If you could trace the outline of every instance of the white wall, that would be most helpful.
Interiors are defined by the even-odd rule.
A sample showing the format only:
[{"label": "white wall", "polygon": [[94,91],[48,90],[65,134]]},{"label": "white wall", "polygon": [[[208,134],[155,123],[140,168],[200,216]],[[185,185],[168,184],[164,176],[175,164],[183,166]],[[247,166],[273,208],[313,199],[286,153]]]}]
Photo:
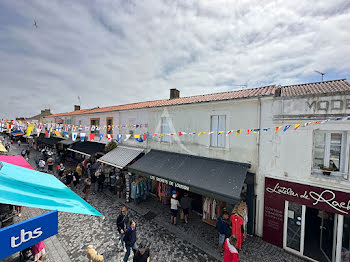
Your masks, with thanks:
[{"label": "white wall", "polygon": [[[265,176],[283,179],[293,182],[306,184],[350,192],[350,182],[340,178],[316,176],[312,175],[313,157],[313,135],[315,130],[347,131],[350,130],[350,121],[334,121],[323,124],[309,125],[305,127],[300,126],[295,132],[294,128],[294,124],[306,123],[337,116],[350,114],[350,110],[345,106],[350,96],[344,95],[342,96],[323,96],[297,97],[287,99],[277,98],[273,101],[265,102],[263,106],[264,116],[262,120],[262,125],[268,127],[283,126],[279,133],[269,132],[261,135],[259,170],[258,169],[257,193],[258,213],[263,215],[264,189],[264,180]],[[256,217],[258,222],[256,229],[257,235],[262,235],[263,216]],[[282,130],[287,123],[293,125],[285,132]],[[332,104],[339,109],[342,104],[342,110],[330,108]],[[319,104],[323,109],[317,110]],[[345,102],[331,102],[340,100]],[[347,146],[349,149],[349,139]],[[345,158],[349,159],[348,154]],[[328,110],[324,110],[327,108],[328,103]],[[315,103],[310,107],[313,102]]]}]

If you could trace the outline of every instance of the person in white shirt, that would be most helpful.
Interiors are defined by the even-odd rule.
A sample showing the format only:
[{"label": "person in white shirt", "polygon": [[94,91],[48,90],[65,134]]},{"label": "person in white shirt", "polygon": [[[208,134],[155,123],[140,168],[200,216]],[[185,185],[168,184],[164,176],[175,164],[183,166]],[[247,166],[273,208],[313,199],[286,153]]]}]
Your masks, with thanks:
[{"label": "person in white shirt", "polygon": [[39,164],[40,171],[43,171],[45,167],[46,163],[45,162],[43,159],[40,159]]},{"label": "person in white shirt", "polygon": [[171,200],[171,223],[175,225],[176,225],[177,214],[178,212],[178,207],[180,207],[180,204],[178,200],[176,199],[177,195],[175,194],[173,194]]}]

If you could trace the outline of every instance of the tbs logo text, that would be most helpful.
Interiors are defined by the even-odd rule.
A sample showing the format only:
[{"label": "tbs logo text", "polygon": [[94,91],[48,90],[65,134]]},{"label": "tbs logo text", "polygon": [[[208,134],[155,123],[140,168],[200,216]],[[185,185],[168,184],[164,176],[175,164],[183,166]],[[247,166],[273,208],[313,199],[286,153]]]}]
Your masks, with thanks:
[{"label": "tbs logo text", "polygon": [[[20,236],[17,237],[13,236],[11,238],[11,247],[14,248],[19,246],[23,243],[29,241],[29,240],[37,238],[41,236],[43,232],[41,231],[41,227],[39,227],[32,231],[28,231],[26,232],[23,228],[20,232]],[[20,241],[16,241],[19,240],[20,238]]]}]

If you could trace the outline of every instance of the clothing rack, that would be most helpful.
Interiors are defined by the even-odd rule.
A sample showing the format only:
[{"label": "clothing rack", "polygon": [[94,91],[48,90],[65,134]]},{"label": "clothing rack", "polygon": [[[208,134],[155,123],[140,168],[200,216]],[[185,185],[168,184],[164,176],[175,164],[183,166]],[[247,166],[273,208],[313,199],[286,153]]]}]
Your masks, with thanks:
[{"label": "clothing rack", "polygon": [[207,197],[204,197],[203,195],[202,200],[203,211],[202,214],[202,221],[210,225],[215,226],[216,226],[217,218],[221,215],[222,211],[222,207],[223,205],[222,201]]}]

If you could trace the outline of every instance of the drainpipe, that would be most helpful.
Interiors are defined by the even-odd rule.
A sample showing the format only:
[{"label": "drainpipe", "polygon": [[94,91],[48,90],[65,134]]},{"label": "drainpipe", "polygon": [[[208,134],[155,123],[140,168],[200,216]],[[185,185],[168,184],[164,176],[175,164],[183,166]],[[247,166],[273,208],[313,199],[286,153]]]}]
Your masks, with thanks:
[{"label": "drainpipe", "polygon": [[[257,141],[257,173],[259,172],[260,164],[260,150],[261,132],[261,115],[262,117],[261,108],[261,97],[258,97],[258,129],[260,130],[258,134]],[[255,209],[255,228],[255,233],[259,232],[258,227],[259,227],[260,211],[260,201],[257,197],[256,191],[255,193],[256,204]],[[259,179],[257,175],[256,174],[256,179]]]}]

